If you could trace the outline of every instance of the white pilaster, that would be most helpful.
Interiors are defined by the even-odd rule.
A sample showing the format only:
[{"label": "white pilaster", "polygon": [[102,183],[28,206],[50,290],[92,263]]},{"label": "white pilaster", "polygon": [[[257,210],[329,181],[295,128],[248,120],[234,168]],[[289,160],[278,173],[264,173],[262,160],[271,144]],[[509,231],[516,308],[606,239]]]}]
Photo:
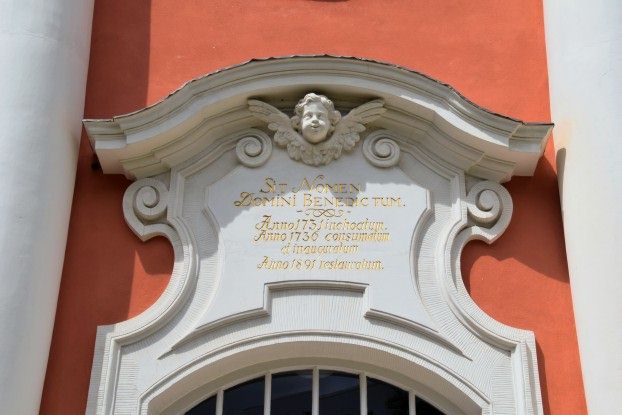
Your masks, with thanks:
[{"label": "white pilaster", "polygon": [[54,320],[73,192],[89,55],[93,0],[3,0],[0,4],[0,314],[0,414],[38,414]]},{"label": "white pilaster", "polygon": [[619,413],[622,403],[622,253],[620,249],[622,236],[622,4],[617,0],[546,0],[545,5],[545,19],[552,117],[557,126],[554,131],[567,252],[583,374],[588,406],[591,415]]}]

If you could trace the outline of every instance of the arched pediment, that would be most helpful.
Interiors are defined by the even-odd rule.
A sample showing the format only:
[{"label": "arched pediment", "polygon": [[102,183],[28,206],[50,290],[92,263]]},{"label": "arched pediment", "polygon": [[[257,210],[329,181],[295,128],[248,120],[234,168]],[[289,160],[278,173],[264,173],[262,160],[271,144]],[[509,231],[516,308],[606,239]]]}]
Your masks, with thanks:
[{"label": "arched pediment", "polygon": [[129,114],[121,115],[108,120],[85,120],[84,124],[105,173],[123,174],[129,178],[142,178],[161,173],[190,158],[208,146],[218,137],[261,125],[260,121],[249,114],[247,102],[248,98],[259,98],[279,108],[292,108],[300,97],[310,91],[328,94],[338,108],[349,109],[370,99],[383,99],[387,110],[372,126],[399,132],[445,161],[476,177],[501,182],[509,180],[513,175],[531,176],[542,153],[552,126],[546,123],[529,123],[493,113],[473,103],[449,86],[419,73],[393,65],[355,58],[324,56],[301,56],[251,61],[192,80],[156,104]]},{"label": "arched pediment", "polygon": [[509,226],[513,200],[501,183],[516,175],[532,175],[552,126],[548,124],[531,124],[490,113],[465,99],[450,87],[404,68],[360,59],[320,56],[257,60],[193,80],[162,101],[146,109],[107,120],[88,120],[84,122],[105,173],[120,173],[137,180],[127,188],[123,201],[124,218],[136,235],[144,240],[160,234],[172,243],[176,261],[170,281],[162,296],[147,311],[123,323],[99,327],[87,414],[159,413],[187,407],[189,397],[200,397],[207,386],[223,381],[223,371],[243,370],[241,362],[268,365],[288,357],[308,366],[345,358],[349,367],[394,365],[393,373],[444,399],[450,414],[542,414],[534,333],[502,325],[477,308],[463,285],[460,272],[460,253],[467,241],[477,239],[492,243]]}]

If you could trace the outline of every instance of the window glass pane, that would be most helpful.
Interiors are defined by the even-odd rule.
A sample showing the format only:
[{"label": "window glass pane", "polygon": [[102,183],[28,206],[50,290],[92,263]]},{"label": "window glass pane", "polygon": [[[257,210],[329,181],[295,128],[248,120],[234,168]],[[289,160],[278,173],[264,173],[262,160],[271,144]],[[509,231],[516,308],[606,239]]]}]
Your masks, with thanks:
[{"label": "window glass pane", "polygon": [[360,409],[359,375],[328,371],[320,371],[319,410],[320,415],[331,415],[335,414],[342,415],[360,415]]},{"label": "window glass pane", "polygon": [[308,370],[306,371],[299,371],[280,373],[272,375],[271,406],[271,415],[310,415],[312,410],[312,371]]},{"label": "window glass pane", "polygon": [[420,397],[416,397],[416,414],[419,415],[445,415],[441,411],[437,409],[433,406],[424,400],[419,398]]},{"label": "window glass pane", "polygon": [[194,407],[190,410],[186,412],[186,415],[215,415],[216,411],[216,396],[213,396],[203,401]]},{"label": "window glass pane", "polygon": [[367,399],[368,415],[409,415],[408,392],[387,383],[371,378],[367,378]]},{"label": "window glass pane", "polygon": [[233,387],[224,391],[223,415],[263,415],[264,399],[264,376]]}]

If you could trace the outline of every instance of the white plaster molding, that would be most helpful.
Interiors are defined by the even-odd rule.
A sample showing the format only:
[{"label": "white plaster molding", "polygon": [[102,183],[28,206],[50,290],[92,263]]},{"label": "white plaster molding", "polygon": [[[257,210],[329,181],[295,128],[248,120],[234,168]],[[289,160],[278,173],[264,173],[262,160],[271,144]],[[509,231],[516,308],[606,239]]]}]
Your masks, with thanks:
[{"label": "white plaster molding", "polygon": [[398,164],[400,156],[400,148],[394,140],[392,132],[385,130],[379,130],[368,135],[363,144],[362,150],[365,157],[369,162],[378,167],[391,167]]},{"label": "white plaster molding", "polygon": [[[170,140],[166,161],[171,170],[136,181],[127,190],[123,203],[127,223],[142,240],[158,235],[166,236],[174,246],[175,264],[169,285],[155,304],[136,318],[98,330],[87,414],[166,413],[195,401],[208,386],[227,382],[225,373],[249,370],[251,366],[279,367],[285,359],[298,359],[304,364],[340,360],[345,366],[383,368],[387,377],[417,380],[413,390],[431,392],[456,414],[542,414],[534,338],[531,332],[508,327],[492,319],[476,306],[462,284],[459,266],[460,250],[472,238],[492,242],[507,228],[512,212],[511,196],[498,182],[506,180],[515,168],[527,169],[523,151],[506,148],[505,174],[489,174],[450,156],[460,154],[438,148],[441,141],[458,143],[462,133],[443,134],[436,123],[397,107],[391,107],[362,134],[363,145],[321,167],[296,162],[281,148],[272,149],[265,125],[248,113],[234,123],[235,131],[205,122],[194,130],[196,140],[189,148],[180,144],[187,135]],[[294,185],[312,177],[355,184],[350,201],[330,209],[320,209],[319,214],[339,218],[346,214],[347,221],[377,227],[381,243],[362,248],[365,260],[353,262],[342,246],[326,245],[344,269],[313,267],[308,271],[261,267],[256,255],[277,257],[285,248],[267,243],[255,246],[248,231],[279,209],[277,196],[298,198]],[[252,62],[251,66],[263,64],[269,79],[273,72],[266,67],[288,63],[296,74],[309,64],[308,76],[313,78],[314,61],[350,63],[347,59],[319,57]],[[336,85],[337,108],[352,108],[370,100],[370,91],[352,86],[350,96]],[[296,211],[285,204],[278,214],[283,221],[317,213],[310,204]],[[295,102],[310,84],[289,84],[274,91]],[[384,199],[382,194],[397,196],[394,210],[382,210],[377,203],[372,210],[361,200]],[[329,186],[320,184],[308,187],[309,201],[327,191],[339,194],[341,185]],[[247,189],[259,189],[256,203],[241,194]],[[127,172],[146,172],[140,160]],[[276,190],[262,190],[273,198],[260,199],[263,184]],[[269,182],[266,178],[284,178],[290,185]],[[387,103],[400,101],[386,93],[382,97]],[[482,127],[472,121],[463,131]],[[540,150],[550,126],[539,140]],[[261,95],[276,103],[276,95]],[[482,149],[493,145],[480,139]],[[240,73],[242,66],[224,72]],[[237,88],[235,81],[226,88]]]},{"label": "white plaster molding", "polygon": [[272,141],[266,134],[261,131],[253,129],[249,129],[243,138],[239,139],[236,145],[236,155],[242,164],[248,167],[258,167],[266,163],[272,152]]},{"label": "white plaster molding", "polygon": [[123,173],[129,178],[141,178],[165,172],[176,164],[189,158],[219,135],[225,135],[246,127],[262,125],[259,121],[248,121],[247,99],[278,97],[275,107],[292,107],[302,94],[312,90],[329,92],[337,107],[351,108],[370,97],[383,99],[387,111],[375,125],[396,131],[413,133],[418,130],[424,145],[444,160],[477,177],[498,181],[507,181],[514,175],[532,175],[553,125],[544,123],[528,123],[495,114],[475,105],[450,87],[416,72],[379,62],[345,57],[317,56],[313,57],[292,57],[255,60],[202,77],[189,82],[160,102],[141,110],[107,120],[85,120],[84,124],[105,173]]}]

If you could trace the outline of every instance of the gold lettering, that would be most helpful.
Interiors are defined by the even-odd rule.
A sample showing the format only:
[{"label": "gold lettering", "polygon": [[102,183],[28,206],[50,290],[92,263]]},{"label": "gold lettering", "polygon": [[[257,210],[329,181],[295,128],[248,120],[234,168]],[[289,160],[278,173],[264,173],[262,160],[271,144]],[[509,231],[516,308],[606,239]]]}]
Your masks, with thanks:
[{"label": "gold lettering", "polygon": [[240,207],[249,206],[251,202],[252,198],[252,194],[248,192],[241,192],[240,195],[240,199],[236,201],[234,201],[234,206]]},{"label": "gold lettering", "polygon": [[266,177],[264,182],[265,182],[266,187],[259,190],[259,192],[264,193],[275,193],[276,191],[276,180],[270,177]]},{"label": "gold lettering", "polygon": [[278,261],[273,260],[266,256],[264,256],[263,259],[257,266],[258,269],[266,269],[271,270],[278,269],[282,270],[290,268],[289,267],[289,262],[287,261]]},{"label": "gold lettering", "polygon": [[303,196],[303,207],[310,207],[312,204],[313,199],[311,195],[307,193],[306,192]]}]

